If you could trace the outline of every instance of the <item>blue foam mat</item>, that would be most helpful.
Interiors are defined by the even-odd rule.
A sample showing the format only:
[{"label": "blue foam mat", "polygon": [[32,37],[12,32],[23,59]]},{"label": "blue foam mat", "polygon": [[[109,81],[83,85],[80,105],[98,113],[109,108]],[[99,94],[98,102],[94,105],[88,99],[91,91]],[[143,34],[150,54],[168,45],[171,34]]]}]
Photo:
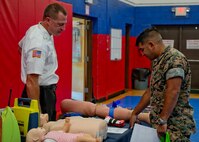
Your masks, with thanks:
[{"label": "blue foam mat", "polygon": [[[194,118],[196,122],[196,124],[197,132],[191,136],[191,142],[199,142],[199,129],[198,131],[199,125],[199,99],[190,99],[190,103],[194,109]],[[129,107],[127,108],[133,108],[137,105],[141,98],[140,96],[128,96],[124,97],[123,99],[121,99],[119,104],[117,105],[125,108]],[[107,105],[110,107],[113,105],[111,104]]]}]

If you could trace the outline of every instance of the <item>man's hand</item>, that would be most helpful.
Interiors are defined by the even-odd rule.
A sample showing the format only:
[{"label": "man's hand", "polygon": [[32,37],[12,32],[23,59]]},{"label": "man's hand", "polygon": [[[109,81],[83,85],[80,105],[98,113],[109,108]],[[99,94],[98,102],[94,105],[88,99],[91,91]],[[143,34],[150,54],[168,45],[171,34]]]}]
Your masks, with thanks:
[{"label": "man's hand", "polygon": [[157,131],[159,138],[160,138],[166,134],[167,128],[167,124],[163,124],[165,125],[157,125]]},{"label": "man's hand", "polygon": [[133,128],[134,125],[137,121],[137,115],[136,115],[132,113],[130,120],[130,128]]}]

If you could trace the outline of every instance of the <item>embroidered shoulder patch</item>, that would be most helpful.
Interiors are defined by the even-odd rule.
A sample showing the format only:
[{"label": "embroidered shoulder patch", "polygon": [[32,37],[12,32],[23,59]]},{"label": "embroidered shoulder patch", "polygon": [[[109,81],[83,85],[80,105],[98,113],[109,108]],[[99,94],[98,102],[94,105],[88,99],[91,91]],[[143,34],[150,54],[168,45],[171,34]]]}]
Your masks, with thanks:
[{"label": "embroidered shoulder patch", "polygon": [[33,50],[32,53],[32,57],[35,58],[41,58],[41,51],[37,50]]}]

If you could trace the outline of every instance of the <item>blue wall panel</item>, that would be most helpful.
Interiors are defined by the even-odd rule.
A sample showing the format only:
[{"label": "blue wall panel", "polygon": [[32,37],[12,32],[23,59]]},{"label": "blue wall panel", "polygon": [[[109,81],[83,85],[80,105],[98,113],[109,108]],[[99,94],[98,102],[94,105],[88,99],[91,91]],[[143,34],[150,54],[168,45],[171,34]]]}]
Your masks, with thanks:
[{"label": "blue wall panel", "polygon": [[128,24],[132,25],[133,26],[135,21],[134,18],[134,12],[135,14],[134,10],[135,8],[131,6],[121,2],[113,0],[108,0],[108,21],[109,19],[108,23],[109,29],[111,28],[115,28],[122,29],[122,34],[125,35],[125,25]]},{"label": "blue wall panel", "polygon": [[140,33],[143,29],[152,25],[175,25],[194,24],[199,24],[199,15],[198,17],[199,10],[199,6],[189,6],[190,10],[190,11],[187,16],[183,17],[185,16],[176,17],[174,12],[171,10],[173,6],[152,6],[148,7],[136,7],[135,10],[135,29],[133,35],[136,36]]},{"label": "blue wall panel", "polygon": [[96,34],[106,34],[107,32],[107,28],[106,24],[107,20],[107,13],[106,0],[94,0],[94,4],[90,5],[89,6],[89,15],[86,15],[85,10],[86,5],[84,1],[85,0],[61,0],[64,2],[71,3],[73,6],[73,13],[76,15],[92,18],[94,22],[93,27],[94,25],[93,33]]},{"label": "blue wall panel", "polygon": [[129,24],[133,25],[134,19],[133,20],[134,14],[134,7],[131,6],[123,3],[119,1],[113,0],[94,0],[94,2],[91,6],[90,4],[90,14],[88,15],[85,14],[85,5],[84,0],[61,0],[64,2],[71,3],[73,6],[73,13],[77,15],[89,17],[93,19],[94,23],[93,33],[96,34],[109,34],[110,32],[110,28],[117,28],[122,29],[123,33],[123,35],[125,34],[124,32],[125,24]]}]

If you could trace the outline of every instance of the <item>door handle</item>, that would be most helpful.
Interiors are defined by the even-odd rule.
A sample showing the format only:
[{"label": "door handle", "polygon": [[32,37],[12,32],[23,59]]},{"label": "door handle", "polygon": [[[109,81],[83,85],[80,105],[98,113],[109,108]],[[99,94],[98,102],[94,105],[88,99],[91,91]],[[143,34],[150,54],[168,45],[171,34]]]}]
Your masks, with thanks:
[{"label": "door handle", "polygon": [[199,60],[188,59],[190,60],[187,61],[192,62],[199,62]]}]

